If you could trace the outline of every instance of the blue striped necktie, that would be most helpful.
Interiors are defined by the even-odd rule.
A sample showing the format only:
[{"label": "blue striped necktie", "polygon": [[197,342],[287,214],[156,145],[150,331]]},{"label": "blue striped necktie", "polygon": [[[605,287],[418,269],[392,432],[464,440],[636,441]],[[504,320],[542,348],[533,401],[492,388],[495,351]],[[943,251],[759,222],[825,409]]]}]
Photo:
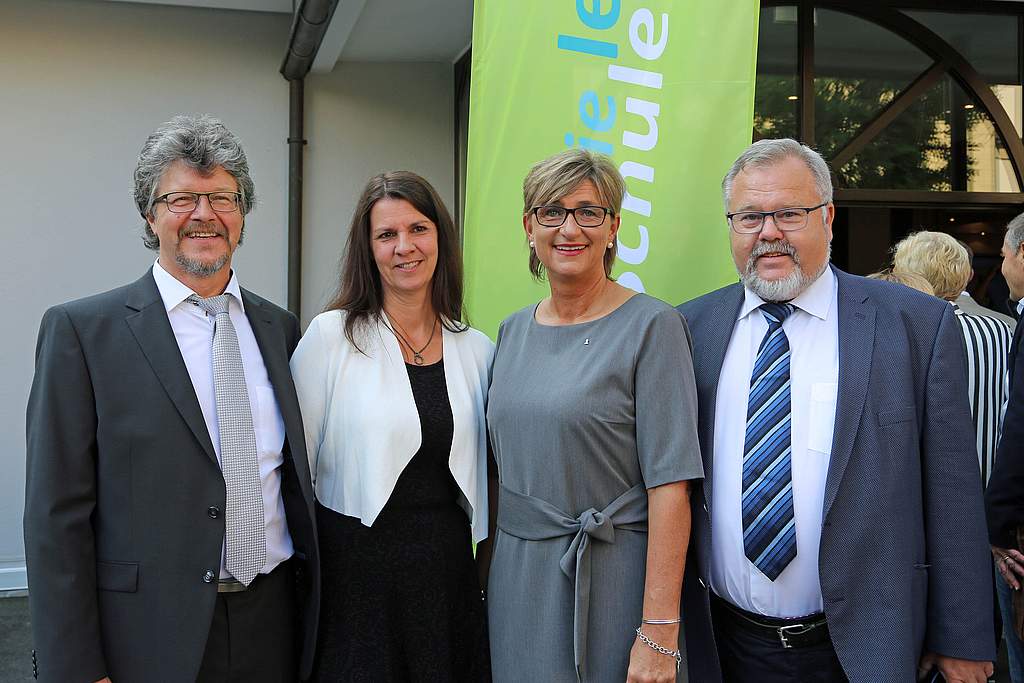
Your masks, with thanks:
[{"label": "blue striped necktie", "polygon": [[742,513],[745,555],[765,576],[774,581],[797,554],[791,469],[790,347],[781,323],[795,310],[791,304],[765,303],[760,307],[769,327],[759,347],[750,382],[742,473]]}]

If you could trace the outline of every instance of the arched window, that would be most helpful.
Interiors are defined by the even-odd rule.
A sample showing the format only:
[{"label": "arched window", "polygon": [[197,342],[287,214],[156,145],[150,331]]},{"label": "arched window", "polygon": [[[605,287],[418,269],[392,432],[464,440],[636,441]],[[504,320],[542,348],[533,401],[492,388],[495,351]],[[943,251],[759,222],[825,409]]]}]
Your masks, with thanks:
[{"label": "arched window", "polygon": [[1024,144],[1021,139],[1021,27],[1024,10],[1008,3],[928,1],[887,2],[883,0],[761,3],[753,138],[790,136],[800,139],[820,151],[833,169],[838,211],[833,252],[838,265],[863,274],[884,267],[889,246],[907,233],[921,229],[946,230],[969,244],[978,256],[976,290],[990,285],[1005,223],[1024,209]]}]

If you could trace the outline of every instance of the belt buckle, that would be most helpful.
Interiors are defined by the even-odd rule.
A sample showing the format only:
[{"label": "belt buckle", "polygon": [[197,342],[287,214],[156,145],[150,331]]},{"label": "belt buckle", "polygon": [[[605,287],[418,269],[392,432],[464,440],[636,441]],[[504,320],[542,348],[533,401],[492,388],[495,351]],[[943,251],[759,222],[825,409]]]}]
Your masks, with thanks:
[{"label": "belt buckle", "polygon": [[233,593],[246,591],[248,587],[232,577],[227,579],[218,580],[218,584],[217,593]]},{"label": "belt buckle", "polygon": [[785,649],[791,649],[795,646],[790,642],[789,637],[803,635],[816,628],[816,624],[808,625],[802,623],[776,627],[777,632],[781,643]]}]

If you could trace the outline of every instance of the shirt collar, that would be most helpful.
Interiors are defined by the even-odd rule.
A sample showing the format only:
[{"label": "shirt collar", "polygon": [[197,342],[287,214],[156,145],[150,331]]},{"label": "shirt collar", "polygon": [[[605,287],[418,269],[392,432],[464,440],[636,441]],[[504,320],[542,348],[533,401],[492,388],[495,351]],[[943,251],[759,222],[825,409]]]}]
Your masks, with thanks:
[{"label": "shirt collar", "polygon": [[1018,317],[1022,315],[1024,315],[1024,298],[1017,303],[1017,309]]},{"label": "shirt collar", "polygon": [[[836,284],[835,277],[831,267],[826,267],[816,280],[795,298],[789,302],[798,309],[822,320],[826,320],[834,296]],[[759,308],[765,301],[748,288],[744,288],[745,298],[737,319],[740,320]]]},{"label": "shirt collar", "polygon": [[[153,267],[153,276],[167,312],[175,308],[196,292],[167,272],[157,260]],[[232,269],[230,278],[224,293],[232,296],[244,314],[244,305],[242,301],[240,288],[236,274]]]}]

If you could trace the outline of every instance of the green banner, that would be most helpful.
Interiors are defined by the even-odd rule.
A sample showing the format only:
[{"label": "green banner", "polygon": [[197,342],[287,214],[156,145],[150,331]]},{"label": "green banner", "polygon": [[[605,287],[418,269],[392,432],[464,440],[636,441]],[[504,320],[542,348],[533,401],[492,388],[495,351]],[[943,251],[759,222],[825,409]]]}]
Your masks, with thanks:
[{"label": "green banner", "polygon": [[579,146],[610,154],[626,179],[628,191],[623,207],[615,276],[620,283],[675,304],[736,279],[720,195],[720,178],[751,139],[758,13],[758,0],[475,0],[464,230],[467,306],[473,325],[493,335],[504,316],[547,295],[547,284],[534,282],[528,271],[528,249],[521,222],[523,177],[534,163],[565,148]]}]

